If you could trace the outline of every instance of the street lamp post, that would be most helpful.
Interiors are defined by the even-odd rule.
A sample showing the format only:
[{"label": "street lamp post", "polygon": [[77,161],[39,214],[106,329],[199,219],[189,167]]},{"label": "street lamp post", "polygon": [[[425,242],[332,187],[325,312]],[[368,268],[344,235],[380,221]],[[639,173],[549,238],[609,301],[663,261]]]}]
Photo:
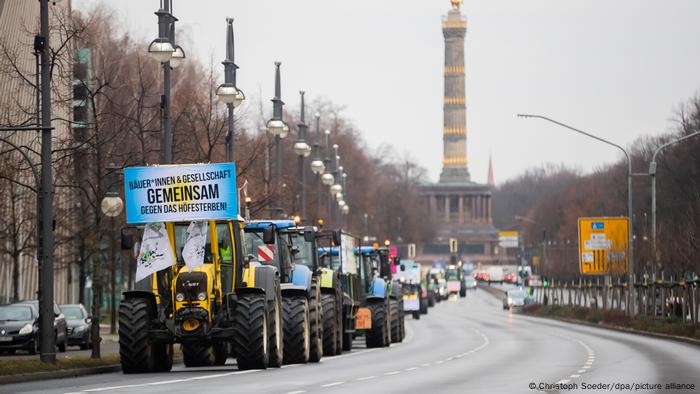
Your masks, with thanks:
[{"label": "street lamp post", "polygon": [[293,149],[299,158],[299,170],[300,192],[301,218],[300,218],[302,223],[307,220],[306,211],[306,192],[305,188],[306,178],[306,169],[304,165],[304,161],[311,153],[311,148],[305,141],[307,126],[305,122],[305,110],[304,91],[300,91],[301,101],[301,107],[300,122],[298,125],[298,139],[294,145]]},{"label": "street lamp post", "polygon": [[288,125],[283,120],[283,109],[284,103],[281,99],[281,85],[280,70],[281,62],[275,62],[275,97],[271,100],[273,103],[273,116],[267,123],[268,132],[274,136],[275,140],[276,159],[275,168],[275,172],[276,198],[274,199],[276,207],[272,208],[276,211],[276,216],[281,217],[283,212],[281,204],[281,183],[282,174],[281,170],[282,154],[281,140],[287,136],[289,129]]},{"label": "street lamp post", "polygon": [[619,145],[607,140],[565,124],[540,115],[522,114],[518,114],[518,117],[529,118],[538,118],[550,122],[583,135],[614,147],[622,151],[626,158],[628,170],[627,172],[628,206],[628,249],[629,267],[628,284],[629,288],[627,305],[630,315],[635,316],[634,307],[630,308],[630,305],[634,299],[634,262],[633,231],[633,213],[632,166],[631,158],[627,150]]},{"label": "street lamp post", "polygon": [[[123,202],[115,188],[116,181],[115,180],[116,171],[122,169],[111,162],[106,168],[110,173],[109,177],[110,181],[109,190],[105,195],[101,202],[101,210],[104,215],[110,218],[111,222],[110,253],[111,257],[110,272],[110,304],[111,308],[110,319],[110,334],[116,334],[116,322],[117,318],[116,307],[116,266],[117,254],[116,237],[115,218],[121,214],[123,207]],[[99,322],[99,318],[95,318]]]},{"label": "street lamp post", "polygon": [[325,165],[322,159],[320,140],[321,140],[320,125],[320,113],[315,114],[316,137],[313,144],[314,158],[310,164],[312,171],[316,176],[315,178],[317,191],[317,206],[316,219],[318,220],[321,216],[322,194],[321,189],[321,175],[325,170]]},{"label": "street lamp post", "polygon": [[659,263],[657,244],[657,225],[656,227],[657,215],[656,188],[656,177],[657,163],[656,159],[658,154],[664,149],[670,146],[695,136],[700,135],[700,131],[698,131],[684,136],[668,142],[658,147],[654,152],[649,167],[649,174],[651,178],[651,205],[652,247],[652,253],[655,265],[654,270],[658,269]]},{"label": "street lamp post", "polygon": [[234,48],[233,18],[226,18],[227,25],[226,40],[226,58],[222,63],[224,67],[224,83],[218,87],[216,93],[220,100],[227,105],[228,116],[227,133],[225,138],[226,148],[226,162],[234,162],[235,157],[234,152],[234,109],[240,105],[246,97],[241,90],[237,88],[236,74],[238,67],[235,63]]},{"label": "street lamp post", "polygon": [[[325,166],[325,173],[323,174],[321,179],[323,184],[329,187],[335,183],[335,178],[330,168],[331,162],[329,155],[330,153],[329,139],[330,137],[330,130],[325,130],[325,156],[323,161]],[[329,192],[328,199],[328,212],[327,219],[328,223],[332,225],[332,205],[333,201],[332,196]]]},{"label": "street lamp post", "polygon": [[40,50],[41,74],[41,123],[42,127],[41,136],[41,187],[39,195],[41,210],[40,235],[40,279],[39,304],[40,360],[45,363],[55,363],[55,338],[52,334],[54,324],[53,295],[54,289],[53,248],[53,228],[52,157],[51,106],[51,70],[49,48],[50,37],[49,30],[48,0],[40,0],[40,37],[44,43]]},{"label": "street lamp post", "polygon": [[[178,20],[171,14],[172,6],[172,0],[161,0],[161,6],[159,10],[155,12],[158,18],[159,33],[157,38],[150,43],[148,51],[151,56],[162,64],[164,81],[163,86],[163,94],[161,98],[162,121],[161,154],[161,164],[168,164],[172,163],[172,136],[170,110],[171,90],[171,66],[170,62],[176,52],[176,48],[171,41],[174,36],[174,23]],[[182,58],[184,58],[184,52],[182,52]]]}]

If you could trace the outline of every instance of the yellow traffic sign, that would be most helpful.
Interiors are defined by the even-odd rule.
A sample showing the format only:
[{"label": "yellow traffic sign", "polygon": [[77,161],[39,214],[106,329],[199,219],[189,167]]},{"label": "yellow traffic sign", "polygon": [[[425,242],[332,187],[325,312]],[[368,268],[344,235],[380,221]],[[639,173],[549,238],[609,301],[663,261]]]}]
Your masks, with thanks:
[{"label": "yellow traffic sign", "polygon": [[579,248],[579,261],[580,273],[584,275],[596,275],[621,274],[628,271],[629,264],[627,251],[628,245],[628,217],[590,217],[588,218],[579,218],[578,222]]}]

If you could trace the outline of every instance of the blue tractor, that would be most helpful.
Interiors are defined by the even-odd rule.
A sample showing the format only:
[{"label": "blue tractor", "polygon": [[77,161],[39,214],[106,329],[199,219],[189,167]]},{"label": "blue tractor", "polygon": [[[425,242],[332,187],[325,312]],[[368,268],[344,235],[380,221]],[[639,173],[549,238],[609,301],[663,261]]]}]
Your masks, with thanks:
[{"label": "blue tractor", "polygon": [[274,321],[283,332],[282,341],[274,345],[280,350],[281,356],[279,362],[284,364],[318,362],[323,354],[323,335],[320,320],[322,315],[320,283],[318,276],[318,261],[313,255],[313,248],[307,244],[316,236],[313,228],[298,227],[293,220],[258,220],[249,222],[244,228],[248,253],[262,265],[273,265],[279,269],[281,288],[281,321]]}]

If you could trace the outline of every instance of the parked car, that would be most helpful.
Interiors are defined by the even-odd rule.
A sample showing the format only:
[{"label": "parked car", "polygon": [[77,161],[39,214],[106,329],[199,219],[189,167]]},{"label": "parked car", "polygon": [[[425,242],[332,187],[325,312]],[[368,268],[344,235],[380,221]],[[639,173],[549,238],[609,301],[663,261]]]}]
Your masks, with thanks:
[{"label": "parked car", "polygon": [[89,349],[91,346],[91,320],[85,308],[82,304],[68,304],[64,305],[60,305],[60,309],[63,314],[67,322],[68,346],[78,346],[83,350]]},{"label": "parked car", "polygon": [[32,354],[36,354],[38,350],[38,311],[30,305],[4,305],[0,306],[0,352],[6,352],[13,353],[17,350],[25,350]]},{"label": "parked car", "polygon": [[[53,307],[54,315],[54,331],[55,341],[58,351],[65,352],[67,345],[67,325],[66,320],[57,304],[54,303]],[[35,311],[38,317],[39,305],[38,300],[26,300],[12,305],[30,305]]]}]

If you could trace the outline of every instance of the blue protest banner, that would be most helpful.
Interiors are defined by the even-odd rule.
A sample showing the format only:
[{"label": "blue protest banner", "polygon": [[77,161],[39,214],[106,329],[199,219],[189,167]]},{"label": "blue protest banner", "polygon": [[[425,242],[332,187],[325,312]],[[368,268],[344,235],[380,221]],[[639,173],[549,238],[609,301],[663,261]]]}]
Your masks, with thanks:
[{"label": "blue protest banner", "polygon": [[231,163],[220,163],[216,164],[200,164],[170,165],[147,167],[132,167],[124,169],[126,210],[127,223],[132,224],[142,223],[202,220],[233,219],[238,218],[238,208],[235,165]]}]

